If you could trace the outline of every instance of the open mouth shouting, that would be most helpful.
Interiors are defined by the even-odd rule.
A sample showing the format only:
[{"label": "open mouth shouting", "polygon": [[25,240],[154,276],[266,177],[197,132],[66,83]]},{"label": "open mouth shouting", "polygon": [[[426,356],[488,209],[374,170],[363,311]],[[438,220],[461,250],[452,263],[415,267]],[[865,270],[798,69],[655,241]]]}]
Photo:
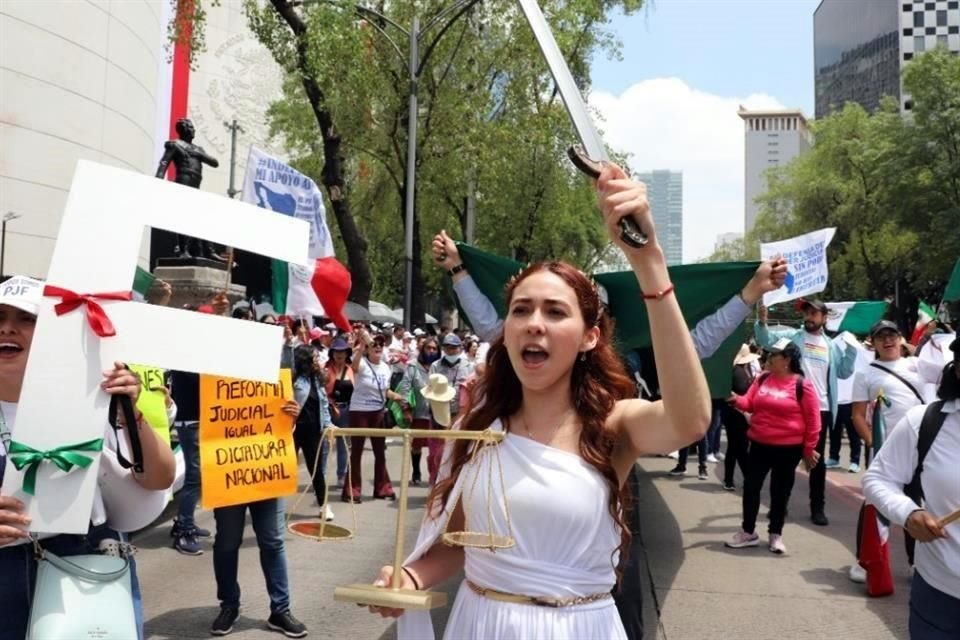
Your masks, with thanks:
[{"label": "open mouth shouting", "polygon": [[549,353],[539,345],[531,344],[523,346],[521,353],[522,360],[526,368],[533,369],[539,368],[546,362],[549,357]]},{"label": "open mouth shouting", "polygon": [[24,351],[24,347],[18,343],[7,339],[0,339],[0,360],[6,360],[15,358]]}]

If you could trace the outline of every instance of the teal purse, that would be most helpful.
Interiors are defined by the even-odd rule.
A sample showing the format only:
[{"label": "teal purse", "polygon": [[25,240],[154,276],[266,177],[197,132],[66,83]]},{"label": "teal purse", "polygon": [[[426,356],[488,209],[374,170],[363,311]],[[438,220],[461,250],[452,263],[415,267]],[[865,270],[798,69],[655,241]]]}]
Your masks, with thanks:
[{"label": "teal purse", "polygon": [[69,640],[84,639],[109,640],[134,640],[139,636],[134,610],[129,559],[104,555],[80,555],[63,558],[41,548],[36,543],[38,570],[29,620],[26,640]]}]

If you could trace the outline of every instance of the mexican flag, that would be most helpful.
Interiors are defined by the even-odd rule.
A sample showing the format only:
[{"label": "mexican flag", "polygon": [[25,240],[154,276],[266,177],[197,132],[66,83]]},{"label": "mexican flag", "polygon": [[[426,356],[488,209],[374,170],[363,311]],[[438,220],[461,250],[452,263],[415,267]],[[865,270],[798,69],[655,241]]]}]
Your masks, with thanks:
[{"label": "mexican flag", "polygon": [[935,310],[924,301],[920,301],[918,312],[918,319],[913,333],[910,340],[911,344],[915,346],[918,344],[923,335],[923,333],[928,324],[937,318],[937,314]]},{"label": "mexican flag", "polygon": [[246,167],[242,200],[268,210],[305,221],[309,226],[309,257],[313,263],[305,265],[296,265],[274,260],[272,264],[273,306],[277,313],[295,317],[324,316],[331,318],[339,328],[349,332],[350,324],[342,312],[352,284],[349,272],[335,259],[332,241],[326,221],[325,208],[319,187],[311,178],[251,145]]},{"label": "mexican flag", "polygon": [[[863,528],[861,534],[859,563],[867,572],[867,593],[873,598],[892,594],[894,590],[890,559],[889,540],[890,530],[888,521],[872,504],[865,504],[863,514]],[[882,408],[890,406],[890,402],[881,391],[873,405],[872,429],[873,439],[873,456],[875,457],[884,442],[886,431],[886,427]]]},{"label": "mexican flag", "polygon": [[827,330],[834,332],[848,331],[853,334],[862,336],[868,334],[872,326],[886,315],[889,304],[884,301],[852,301],[848,302],[834,302],[826,303],[828,308]]}]

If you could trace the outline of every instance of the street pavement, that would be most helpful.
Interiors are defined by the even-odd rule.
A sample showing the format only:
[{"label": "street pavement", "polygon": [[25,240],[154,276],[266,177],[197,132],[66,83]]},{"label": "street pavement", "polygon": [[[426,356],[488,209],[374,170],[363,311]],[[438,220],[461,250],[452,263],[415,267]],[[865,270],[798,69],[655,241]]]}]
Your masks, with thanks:
[{"label": "street pavement", "polygon": [[[891,598],[867,599],[863,586],[846,579],[853,553],[861,474],[848,474],[845,470],[828,472],[827,508],[831,526],[818,528],[809,522],[807,476],[798,472],[784,535],[789,554],[780,557],[767,552],[764,514],[768,506],[765,498],[757,528],[763,544],[759,547],[731,551],[722,545],[740,524],[740,491],[731,494],[720,489],[721,465],[711,465],[709,481],[699,481],[694,473],[680,480],[667,474],[674,460],[650,457],[639,460],[644,470],[639,505],[643,520],[643,536],[655,589],[644,589],[646,639],[690,640],[724,638],[749,639],[851,639],[878,640],[907,638],[909,578],[900,530],[894,530],[891,546],[896,592]],[[394,625],[352,604],[333,602],[335,586],[373,581],[382,565],[391,563],[396,526],[397,504],[369,498],[373,454],[364,454],[365,501],[354,508],[339,501],[339,491],[330,489],[337,523],[356,530],[352,540],[317,542],[288,533],[287,550],[293,613],[308,626],[311,638],[347,640],[389,640],[395,638]],[[190,558],[174,551],[168,534],[171,508],[157,524],[135,536],[139,574],[144,595],[147,639],[207,638],[218,609],[212,563],[212,539],[203,541],[204,555]],[[252,529],[248,526],[240,559],[240,582],[243,594],[242,614],[231,637],[241,640],[283,637],[265,628],[269,609]],[[411,510],[406,529],[406,549],[413,547],[428,489],[410,487]],[[317,509],[311,492],[294,512],[295,497],[287,502],[293,519],[315,516]],[[388,447],[389,468],[399,492],[400,442]],[[212,512],[198,511],[199,525],[214,530]],[[442,633],[448,607],[434,613],[435,627]],[[658,630],[654,591],[663,618]],[[440,589],[453,595],[458,579]],[[301,490],[309,480],[301,469]],[[692,455],[689,469],[697,469]]]}]

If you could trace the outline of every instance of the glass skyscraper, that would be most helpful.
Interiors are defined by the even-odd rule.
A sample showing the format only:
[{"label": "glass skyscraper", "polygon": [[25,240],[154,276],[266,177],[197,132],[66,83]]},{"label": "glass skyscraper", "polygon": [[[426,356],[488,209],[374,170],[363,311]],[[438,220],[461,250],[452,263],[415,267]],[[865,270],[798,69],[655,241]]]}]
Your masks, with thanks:
[{"label": "glass skyscraper", "polygon": [[655,170],[651,172],[637,174],[637,179],[647,184],[648,198],[653,215],[658,240],[663,248],[668,265],[682,264],[683,260],[682,225],[683,217],[682,172],[666,170]]}]

